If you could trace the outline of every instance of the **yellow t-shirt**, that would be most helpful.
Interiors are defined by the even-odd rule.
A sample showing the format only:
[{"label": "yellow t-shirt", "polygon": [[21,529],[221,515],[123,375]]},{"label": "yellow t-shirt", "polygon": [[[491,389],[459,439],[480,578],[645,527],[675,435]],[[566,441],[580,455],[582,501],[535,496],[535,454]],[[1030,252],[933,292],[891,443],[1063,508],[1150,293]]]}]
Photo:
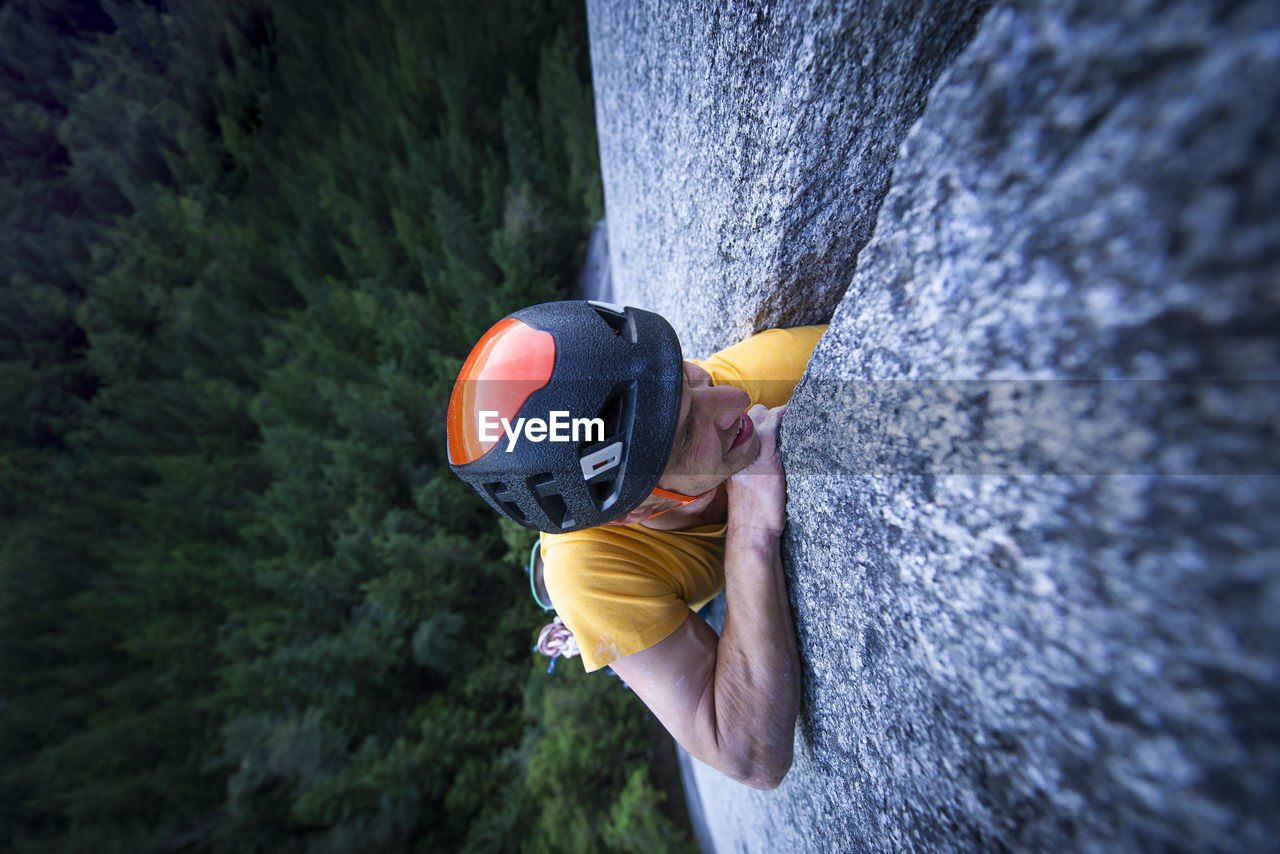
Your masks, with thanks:
[{"label": "yellow t-shirt", "polygon": [[[585,668],[589,672],[661,641],[682,625],[690,609],[697,610],[717,595],[724,586],[725,523],[676,531],[661,531],[635,524],[597,527],[567,534],[541,535],[545,585],[559,616],[573,633],[580,647]],[[715,385],[732,385],[748,391],[752,402],[774,407],[788,401],[806,366],[811,353],[827,327],[823,325],[764,331],[703,361],[691,360],[708,371]]]}]

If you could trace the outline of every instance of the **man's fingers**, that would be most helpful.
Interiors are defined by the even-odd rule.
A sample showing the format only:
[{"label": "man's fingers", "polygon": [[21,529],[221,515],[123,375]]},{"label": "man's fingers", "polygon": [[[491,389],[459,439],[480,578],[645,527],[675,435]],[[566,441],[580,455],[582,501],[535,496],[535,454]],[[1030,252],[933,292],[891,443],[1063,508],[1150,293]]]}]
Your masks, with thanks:
[{"label": "man's fingers", "polygon": [[747,413],[755,423],[760,424],[767,420],[771,419],[775,421],[780,418],[785,409],[785,405],[773,408],[768,408],[761,404],[755,404],[748,409]]}]

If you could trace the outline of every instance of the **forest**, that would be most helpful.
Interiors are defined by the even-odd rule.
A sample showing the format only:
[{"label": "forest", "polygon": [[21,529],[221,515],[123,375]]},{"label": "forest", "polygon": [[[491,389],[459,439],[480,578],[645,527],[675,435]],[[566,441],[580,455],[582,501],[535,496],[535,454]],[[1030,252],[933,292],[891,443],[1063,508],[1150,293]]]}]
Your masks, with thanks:
[{"label": "forest", "polygon": [[7,0],[0,12],[0,578],[0,849],[22,852],[693,851],[683,811],[654,770],[654,721],[619,680],[562,661],[553,674],[531,648],[545,617],[530,599],[523,570],[533,532],[505,526],[446,466],[443,409],[463,357],[488,325],[522,305],[569,296],[592,224],[603,215],[584,9],[580,0],[332,0]]}]

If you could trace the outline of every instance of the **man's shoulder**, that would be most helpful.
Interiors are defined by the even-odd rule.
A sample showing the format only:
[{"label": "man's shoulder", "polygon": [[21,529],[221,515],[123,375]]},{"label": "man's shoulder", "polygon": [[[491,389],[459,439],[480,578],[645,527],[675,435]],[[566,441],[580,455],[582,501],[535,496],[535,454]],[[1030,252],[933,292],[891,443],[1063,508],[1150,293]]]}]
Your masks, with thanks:
[{"label": "man's shoulder", "polygon": [[568,534],[543,534],[544,581],[556,610],[578,639],[589,670],[652,645],[672,632],[686,617],[690,605],[706,601],[723,586],[724,525],[695,528],[684,531],[658,531],[637,524],[601,527]]},{"label": "man's shoulder", "polygon": [[[563,534],[543,534],[541,540],[546,577],[549,584],[554,579],[564,582],[582,581],[582,570],[601,566],[602,562],[607,562],[613,571],[631,565],[642,566],[638,558],[643,550],[637,547],[637,540],[645,538],[643,532],[624,530],[634,526],[601,526]],[[637,560],[628,560],[633,555],[637,556]]]},{"label": "man's shoulder", "polygon": [[725,528],[724,524],[698,526],[685,530],[655,530],[638,523],[627,525],[606,525],[565,534],[542,534],[542,553],[549,579],[554,574],[571,574],[578,577],[584,569],[605,569],[615,572],[635,571],[648,572],[685,557],[692,548],[722,546]]},{"label": "man's shoulder", "polygon": [[604,613],[612,615],[604,620],[612,626],[643,602],[664,601],[673,598],[677,587],[672,582],[673,570],[681,559],[664,547],[662,533],[638,526],[605,526],[567,534],[544,534],[542,539],[543,581],[558,612],[571,627],[582,626],[587,619],[603,618]]}]

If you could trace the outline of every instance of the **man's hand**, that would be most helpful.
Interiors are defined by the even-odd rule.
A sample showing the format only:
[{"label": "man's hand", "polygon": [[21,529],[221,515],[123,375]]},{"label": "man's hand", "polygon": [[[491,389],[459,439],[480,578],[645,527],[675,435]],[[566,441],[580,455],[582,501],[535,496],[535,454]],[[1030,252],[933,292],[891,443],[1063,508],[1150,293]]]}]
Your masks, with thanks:
[{"label": "man's hand", "polygon": [[756,405],[748,413],[760,435],[761,452],[755,461],[728,481],[729,503],[725,558],[727,612],[721,637],[693,612],[673,634],[651,647],[613,662],[613,667],[688,752],[731,777],[761,789],[777,787],[791,765],[795,724],[800,702],[800,668],[780,559],[780,534],[785,523],[785,480],[776,447],[777,426],[785,407],[771,409]]},{"label": "man's hand", "polygon": [[786,487],[782,464],[776,448],[778,428],[787,405],[770,409],[758,404],[748,410],[747,415],[751,418],[760,442],[760,453],[753,462],[730,478],[727,485],[728,497],[728,520],[730,527],[750,527],[779,536],[785,524]]}]

